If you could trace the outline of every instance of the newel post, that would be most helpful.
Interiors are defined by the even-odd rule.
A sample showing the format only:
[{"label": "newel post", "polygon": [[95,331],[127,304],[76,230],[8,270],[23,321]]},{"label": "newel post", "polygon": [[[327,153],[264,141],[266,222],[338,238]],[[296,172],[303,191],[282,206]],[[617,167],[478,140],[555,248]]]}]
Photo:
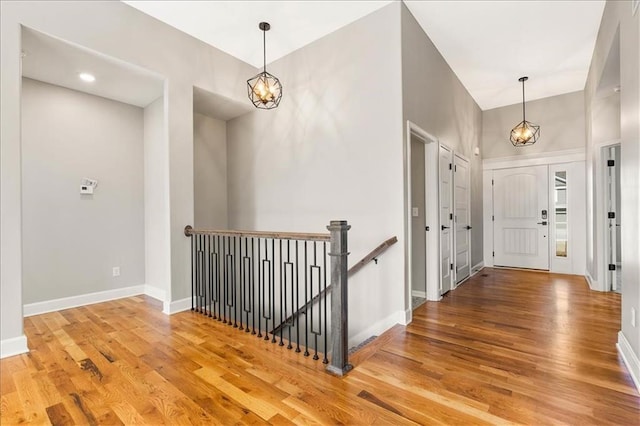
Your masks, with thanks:
[{"label": "newel post", "polygon": [[353,368],[348,362],[348,290],[347,283],[348,277],[347,252],[347,233],[351,226],[345,221],[331,221],[327,228],[331,235],[330,243],[331,287],[331,331],[332,353],[330,363],[327,368],[328,372],[341,376]]}]

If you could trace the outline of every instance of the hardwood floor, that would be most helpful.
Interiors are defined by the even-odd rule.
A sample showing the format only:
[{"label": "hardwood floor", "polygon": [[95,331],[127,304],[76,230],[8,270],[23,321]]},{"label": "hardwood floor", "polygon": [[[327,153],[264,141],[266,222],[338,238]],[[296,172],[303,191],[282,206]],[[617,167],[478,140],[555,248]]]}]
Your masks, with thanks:
[{"label": "hardwood floor", "polygon": [[32,352],[0,361],[1,425],[28,423],[39,424],[307,424],[417,424],[640,424],[640,398],[615,349],[620,315],[620,294],[591,292],[580,277],[486,268],[439,303],[428,302],[414,311],[414,321],[409,327],[396,326],[351,357],[356,368],[342,379],[325,374],[323,364],[187,311],[170,317],[162,315],[159,303],[147,297],[136,297],[26,318],[25,329]]}]

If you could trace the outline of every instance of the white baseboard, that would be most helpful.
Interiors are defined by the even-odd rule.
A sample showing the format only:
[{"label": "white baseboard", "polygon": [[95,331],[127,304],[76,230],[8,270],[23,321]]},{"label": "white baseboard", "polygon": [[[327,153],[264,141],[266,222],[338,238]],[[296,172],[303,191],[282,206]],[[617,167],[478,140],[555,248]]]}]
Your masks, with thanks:
[{"label": "white baseboard", "polygon": [[485,266],[485,265],[484,261],[480,261],[480,262],[472,267],[470,277],[474,276],[476,274],[482,270]]},{"label": "white baseboard", "polygon": [[46,301],[27,304],[23,305],[23,316],[26,317],[67,309],[76,307],[89,305],[142,294],[145,294],[145,285],[139,285],[128,287],[98,292],[62,298]]},{"label": "white baseboard", "polygon": [[0,341],[0,359],[25,353],[29,352],[29,349],[27,345],[27,339],[25,335],[23,335],[18,337],[6,339]]},{"label": "white baseboard", "polygon": [[144,284],[144,294],[157,300],[163,302],[166,300],[166,292],[163,290],[148,284]]},{"label": "white baseboard", "polygon": [[622,331],[618,331],[618,342],[616,346],[633,380],[635,385],[640,393],[640,361],[638,357],[634,352],[632,348]]},{"label": "white baseboard", "polygon": [[586,279],[590,289],[593,291],[605,291],[600,285],[597,280],[594,279],[590,274],[588,270],[587,270],[584,275]]},{"label": "white baseboard", "polygon": [[412,297],[415,297],[426,298],[426,293],[425,291],[413,290],[411,292]]},{"label": "white baseboard", "polygon": [[163,305],[163,313],[169,315],[184,311],[191,309],[191,305],[192,301],[191,297],[186,298],[171,302],[165,301]]},{"label": "white baseboard", "polygon": [[407,318],[411,318],[411,309],[407,312],[403,311],[398,311],[393,313],[387,317],[377,322],[368,328],[349,338],[348,345],[349,348],[356,346],[372,336],[378,336],[397,324],[401,324],[405,325],[407,322]]}]

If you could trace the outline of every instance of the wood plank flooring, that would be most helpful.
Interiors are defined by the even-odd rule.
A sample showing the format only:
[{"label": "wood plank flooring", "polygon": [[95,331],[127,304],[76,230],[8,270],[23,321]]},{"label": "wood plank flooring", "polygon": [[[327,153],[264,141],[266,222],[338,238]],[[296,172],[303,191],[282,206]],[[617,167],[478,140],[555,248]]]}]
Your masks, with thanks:
[{"label": "wood plank flooring", "polygon": [[323,364],[191,312],[165,317],[158,302],[142,296],[25,318],[25,328],[31,353],[0,360],[0,423],[4,425],[23,424],[291,424],[605,424],[640,425],[640,398],[615,348],[620,316],[620,295],[590,291],[581,277],[486,268],[438,303],[428,302],[414,311],[414,320],[408,327],[396,326],[351,357],[356,368],[342,380],[325,373]]}]

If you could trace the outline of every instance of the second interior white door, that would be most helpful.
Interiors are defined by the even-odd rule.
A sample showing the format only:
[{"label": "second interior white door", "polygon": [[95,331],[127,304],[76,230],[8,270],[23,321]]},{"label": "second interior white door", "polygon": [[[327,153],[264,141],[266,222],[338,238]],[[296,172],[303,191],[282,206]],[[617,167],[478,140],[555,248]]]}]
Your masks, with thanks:
[{"label": "second interior white door", "polygon": [[453,208],[452,200],[453,160],[453,154],[451,150],[444,146],[440,145],[439,150],[439,206],[440,238],[440,294],[444,294],[453,288],[453,256],[454,254],[452,244]]},{"label": "second interior white door", "polygon": [[548,202],[548,165],[495,170],[493,174],[494,250],[494,265],[549,270],[549,256],[548,225],[550,220]]},{"label": "second interior white door", "polygon": [[454,206],[455,204],[454,219],[455,256],[454,260],[456,285],[470,275],[470,229],[470,177],[469,162],[465,159],[456,154],[454,157]]}]

